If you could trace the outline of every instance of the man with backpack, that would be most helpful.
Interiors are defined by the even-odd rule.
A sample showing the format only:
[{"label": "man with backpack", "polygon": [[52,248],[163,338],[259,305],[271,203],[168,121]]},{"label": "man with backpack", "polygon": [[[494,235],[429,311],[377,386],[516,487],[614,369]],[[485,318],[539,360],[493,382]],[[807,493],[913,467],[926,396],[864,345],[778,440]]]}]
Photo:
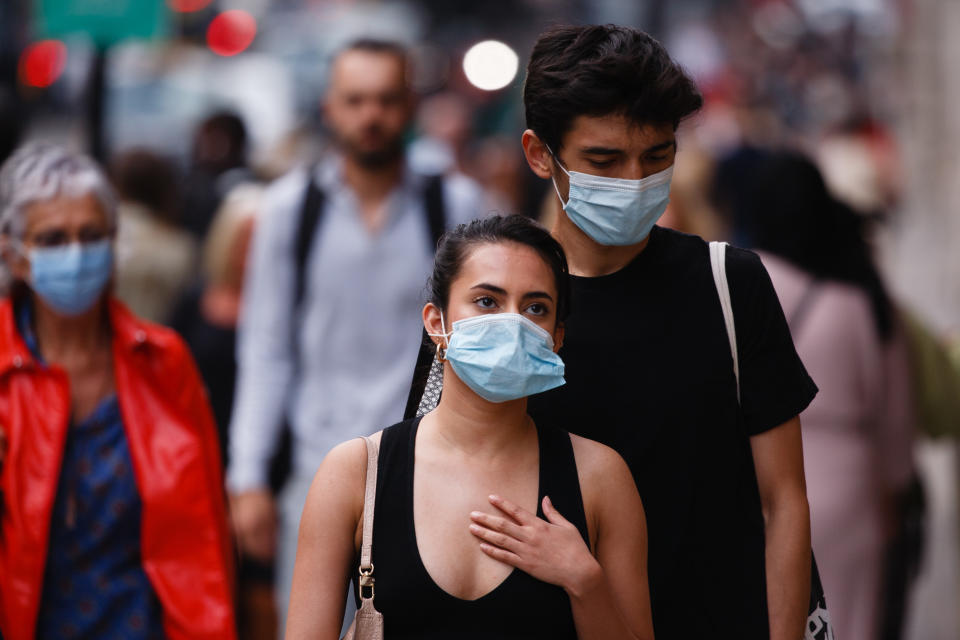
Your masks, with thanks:
[{"label": "man with backpack", "polygon": [[[255,235],[246,282],[238,343],[238,381],[232,425],[227,482],[235,530],[241,550],[255,559],[270,560],[276,548],[276,593],[281,629],[284,621],[295,555],[300,512],[314,472],[329,449],[345,439],[370,433],[401,418],[418,349],[424,288],[437,240],[446,228],[483,214],[481,191],[463,175],[429,176],[416,174],[404,160],[403,137],[413,115],[413,99],[407,80],[407,56],[399,44],[367,39],[348,44],[334,59],[323,109],[335,149],[317,165],[292,172],[270,187]],[[268,485],[269,464],[286,423],[292,442],[291,472],[276,504]]]}]

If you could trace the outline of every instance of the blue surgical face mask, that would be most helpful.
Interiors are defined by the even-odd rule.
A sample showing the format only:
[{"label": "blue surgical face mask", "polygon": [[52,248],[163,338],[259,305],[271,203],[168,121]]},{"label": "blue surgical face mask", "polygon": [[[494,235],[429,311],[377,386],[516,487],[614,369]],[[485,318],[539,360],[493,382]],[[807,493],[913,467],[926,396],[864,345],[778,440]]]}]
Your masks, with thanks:
[{"label": "blue surgical face mask", "polygon": [[553,350],[553,339],[547,331],[520,314],[507,313],[481,315],[453,322],[452,333],[434,334],[447,340],[446,357],[458,378],[484,399],[497,403],[513,400],[549,390],[564,384],[564,363]]},{"label": "blue surgical face mask", "polygon": [[61,246],[31,248],[25,252],[30,264],[30,285],[33,292],[58,313],[69,316],[78,315],[90,309],[99,299],[112,275],[113,259],[111,240],[106,239],[97,242],[85,243],[73,243]]},{"label": "blue surgical face mask", "polygon": [[569,197],[565,204],[554,179],[553,184],[568,217],[583,231],[598,244],[610,246],[623,246],[637,244],[646,238],[667,207],[673,171],[673,166],[640,180],[618,179],[568,171],[557,160],[557,164],[569,178]]}]

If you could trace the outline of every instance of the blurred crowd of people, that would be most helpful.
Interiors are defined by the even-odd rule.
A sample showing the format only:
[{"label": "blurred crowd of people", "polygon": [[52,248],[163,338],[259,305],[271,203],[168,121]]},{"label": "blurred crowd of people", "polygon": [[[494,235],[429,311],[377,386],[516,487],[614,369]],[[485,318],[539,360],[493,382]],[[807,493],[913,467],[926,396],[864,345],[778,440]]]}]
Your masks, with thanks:
[{"label": "blurred crowd of people", "polygon": [[[18,165],[15,155],[0,187],[4,199],[16,196],[24,184],[36,184],[31,202],[44,201],[44,181],[54,174],[85,215],[59,220],[56,212],[3,213],[3,234],[48,238],[50,249],[116,235],[110,294],[123,303],[74,323],[60,323],[42,306],[8,301],[0,310],[0,364],[18,368],[47,360],[63,362],[70,384],[38,374],[15,401],[31,404],[29,393],[50,393],[50,415],[15,428],[41,428],[47,440],[20,454],[54,506],[50,541],[76,527],[125,532],[119,539],[93,537],[84,543],[122,555],[140,540],[144,567],[128,576],[130,598],[145,598],[147,577],[155,586],[154,600],[129,607],[145,616],[122,624],[144,625],[172,637],[201,637],[220,617],[235,615],[241,638],[274,638],[286,617],[301,512],[314,471],[334,444],[400,420],[418,350],[424,287],[442,231],[490,213],[520,213],[550,226],[563,211],[552,189],[526,169],[519,134],[477,136],[477,110],[465,93],[444,89],[413,103],[406,92],[403,50],[374,39],[356,41],[336,58],[323,100],[324,145],[303,151],[281,174],[252,165],[247,125],[237,113],[217,110],[196,125],[188,164],[145,147],[118,149],[101,171],[50,147]],[[918,436],[960,436],[960,348],[938,337],[894,297],[877,264],[873,239],[899,198],[893,136],[857,87],[869,84],[868,69],[850,43],[852,24],[816,33],[799,15],[754,12],[751,30],[720,14],[689,60],[722,48],[725,62],[692,69],[705,99],[703,113],[682,126],[670,205],[660,225],[757,250],[777,292],[798,353],[821,392],[801,416],[813,545],[837,638],[859,640],[900,638],[923,544],[923,493],[911,452]],[[34,583],[18,596],[37,616],[36,637],[68,637],[49,625],[73,625],[69,617],[44,618],[43,610],[69,589],[98,588],[96,570],[79,565],[83,553],[64,552],[17,565]],[[180,443],[177,422],[186,410],[201,414],[211,433]],[[204,575],[180,574],[168,564],[189,546],[208,570]],[[79,481],[73,491],[41,449],[66,440],[63,468]],[[142,442],[123,444],[120,423],[154,425]],[[172,508],[177,499],[207,492],[191,521]],[[3,637],[30,636],[16,620],[0,618]],[[23,353],[7,338],[16,330],[38,334]],[[112,369],[104,364],[118,348],[105,326],[128,341]],[[11,513],[28,520],[37,508],[24,499]],[[109,480],[91,477],[103,458],[114,470]],[[86,504],[120,504],[83,520]],[[78,578],[69,584],[43,582],[56,571]],[[29,274],[12,271],[6,280],[37,286]],[[241,551],[237,576],[230,567],[231,543]],[[191,355],[180,352],[167,327],[181,336]],[[151,480],[147,460],[159,457],[161,470]],[[160,623],[159,606],[177,615]],[[170,412],[161,419],[149,411],[158,405]],[[238,583],[237,609],[228,603]],[[136,409],[119,415],[118,402]],[[210,616],[197,613],[194,596]],[[2,415],[19,415],[13,403]],[[21,251],[7,242],[5,255]],[[70,422],[70,437],[57,429]]]}]

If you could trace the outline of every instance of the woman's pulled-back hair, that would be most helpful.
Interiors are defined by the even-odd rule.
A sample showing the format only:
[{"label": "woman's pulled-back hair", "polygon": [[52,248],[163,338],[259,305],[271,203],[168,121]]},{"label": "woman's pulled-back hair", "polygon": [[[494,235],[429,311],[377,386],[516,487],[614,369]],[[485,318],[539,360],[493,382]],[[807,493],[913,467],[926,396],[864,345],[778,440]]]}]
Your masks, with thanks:
[{"label": "woman's pulled-back hair", "polygon": [[682,120],[701,108],[703,100],[694,82],[670,56],[661,44],[645,32],[627,27],[612,25],[557,26],[541,34],[534,46],[528,63],[523,95],[527,127],[556,152],[576,117],[622,114],[635,124],[671,125],[676,129]]},{"label": "woman's pulled-back hair", "polygon": [[526,217],[518,215],[502,216],[497,215],[478,219],[466,224],[462,224],[444,234],[439,241],[432,274],[429,281],[430,302],[441,309],[447,309],[451,284],[458,276],[472,248],[480,245],[511,242],[533,248],[549,267],[554,276],[557,292],[556,310],[558,322],[564,320],[569,312],[570,293],[567,261],[562,247],[541,225]]}]

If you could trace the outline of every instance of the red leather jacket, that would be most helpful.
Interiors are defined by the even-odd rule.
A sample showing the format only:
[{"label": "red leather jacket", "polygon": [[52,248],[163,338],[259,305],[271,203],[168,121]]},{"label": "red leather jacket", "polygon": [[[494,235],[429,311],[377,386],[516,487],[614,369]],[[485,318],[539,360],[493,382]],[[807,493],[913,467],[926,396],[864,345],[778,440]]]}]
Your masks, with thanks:
[{"label": "red leather jacket", "polygon": [[[165,633],[169,639],[232,639],[236,637],[232,593],[233,565],[216,431],[203,384],[185,344],[173,331],[140,321],[116,300],[109,303],[116,390],[142,504],[141,553],[143,567],[162,606]],[[9,448],[0,478],[0,632],[5,640],[33,640],[41,596],[50,524],[70,416],[69,379],[57,366],[45,368],[38,365],[17,330],[11,300],[0,301],[0,423],[7,433]]]}]

